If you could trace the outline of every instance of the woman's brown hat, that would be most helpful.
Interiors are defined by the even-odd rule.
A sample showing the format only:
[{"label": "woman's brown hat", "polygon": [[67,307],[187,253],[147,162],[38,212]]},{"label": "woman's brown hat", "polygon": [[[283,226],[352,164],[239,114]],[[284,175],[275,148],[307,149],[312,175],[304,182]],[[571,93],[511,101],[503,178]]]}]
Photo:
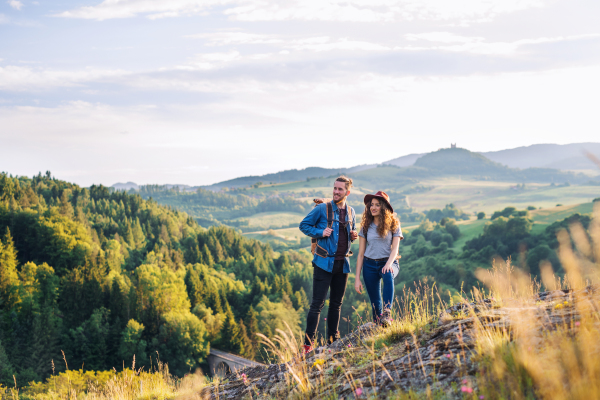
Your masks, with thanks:
[{"label": "woman's brown hat", "polygon": [[369,207],[369,204],[373,198],[377,198],[383,200],[386,204],[392,213],[393,213],[393,207],[392,207],[390,202],[389,197],[386,193],[382,191],[378,191],[377,193],[373,194],[369,194],[364,197],[364,204]]}]

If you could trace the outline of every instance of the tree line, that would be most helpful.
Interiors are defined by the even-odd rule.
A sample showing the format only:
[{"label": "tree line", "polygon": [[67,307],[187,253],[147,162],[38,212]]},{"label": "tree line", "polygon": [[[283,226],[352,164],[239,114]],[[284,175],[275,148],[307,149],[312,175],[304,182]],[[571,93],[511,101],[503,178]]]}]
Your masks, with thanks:
[{"label": "tree line", "polygon": [[63,353],[71,369],[106,370],[131,364],[134,354],[137,366],[148,367],[158,359],[168,363],[172,372],[180,376],[203,366],[211,346],[261,361],[260,348],[257,344],[256,333],[261,332],[271,336],[287,322],[299,335],[310,289],[310,263],[307,254],[291,252],[276,256],[268,244],[245,238],[228,227],[203,228],[187,214],[142,198],[139,194],[120,192],[101,186],[85,188],[53,178],[49,172],[32,177],[13,177],[3,172],[0,176],[0,383],[13,386],[13,374],[19,385],[44,380],[53,372],[64,370]]}]

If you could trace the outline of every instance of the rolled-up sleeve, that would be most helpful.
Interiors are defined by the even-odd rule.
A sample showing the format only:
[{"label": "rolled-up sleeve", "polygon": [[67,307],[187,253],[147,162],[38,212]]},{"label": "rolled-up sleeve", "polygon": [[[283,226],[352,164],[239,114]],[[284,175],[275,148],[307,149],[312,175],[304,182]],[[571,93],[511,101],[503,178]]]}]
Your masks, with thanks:
[{"label": "rolled-up sleeve", "polygon": [[401,231],[401,227],[399,226],[397,230],[394,232],[392,236],[395,237],[400,237],[400,240],[403,240],[404,238],[404,237]]},{"label": "rolled-up sleeve", "polygon": [[315,227],[322,213],[322,207],[325,204],[321,204],[311,210],[309,213],[300,223],[299,228],[304,234],[312,238],[321,238],[322,236],[323,230]]}]

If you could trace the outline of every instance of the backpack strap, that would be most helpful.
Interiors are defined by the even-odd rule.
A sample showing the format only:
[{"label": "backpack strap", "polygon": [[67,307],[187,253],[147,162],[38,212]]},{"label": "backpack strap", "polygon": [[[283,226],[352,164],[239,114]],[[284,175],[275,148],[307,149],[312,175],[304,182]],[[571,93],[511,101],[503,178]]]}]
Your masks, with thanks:
[{"label": "backpack strap", "polygon": [[[333,215],[332,202],[326,202],[327,228],[332,228],[333,224]],[[322,257],[328,257],[327,253],[321,254],[324,250],[322,248],[318,250],[318,240],[315,238],[311,238],[311,253],[316,255],[316,253]],[[321,199],[314,199],[315,207],[322,203]]]},{"label": "backpack strap", "polygon": [[333,224],[333,215],[332,202],[328,202],[326,203],[327,209],[327,228],[332,228]]}]

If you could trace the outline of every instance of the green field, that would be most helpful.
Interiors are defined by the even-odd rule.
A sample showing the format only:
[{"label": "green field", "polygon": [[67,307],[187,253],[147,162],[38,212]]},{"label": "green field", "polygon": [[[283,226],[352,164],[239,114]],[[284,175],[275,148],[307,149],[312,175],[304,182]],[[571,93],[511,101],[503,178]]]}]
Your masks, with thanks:
[{"label": "green field", "polygon": [[554,207],[552,208],[531,211],[531,216],[534,222],[532,230],[533,233],[538,233],[543,231],[548,225],[560,220],[564,219],[576,213],[582,214],[591,215],[593,211],[593,203],[583,203],[574,205]]},{"label": "green field", "polygon": [[[566,218],[576,213],[591,215],[593,211],[593,204],[590,202],[579,204],[547,208],[530,211],[530,217],[533,221],[532,233],[535,234],[541,233],[548,225]],[[304,236],[297,226],[288,228],[263,230],[246,233],[243,235],[266,242],[281,242],[298,248],[301,240]],[[467,241],[477,236],[483,232],[483,226],[491,220],[488,218],[480,220],[473,218],[467,221],[458,221],[457,224],[460,228],[461,234],[460,238],[454,242],[452,247],[455,251],[460,252]],[[297,214],[287,213],[260,213],[251,218],[272,218],[268,221],[278,221],[279,214],[290,214],[298,218],[298,224],[303,217]],[[419,223],[402,223],[402,232],[406,236],[414,229],[419,226]],[[254,223],[259,225],[259,220]],[[279,218],[285,218],[283,215]]]},{"label": "green field", "polygon": [[[376,168],[358,173],[349,200],[352,204],[360,204],[365,194],[383,190],[400,193],[411,192],[411,188],[418,185],[432,187],[431,190],[407,195],[408,205],[418,210],[426,210],[434,208],[442,208],[447,204],[452,203],[462,210],[475,213],[481,211],[489,214],[508,206],[514,206],[521,209],[531,206],[546,208],[554,207],[558,204],[570,205],[590,202],[600,195],[600,187],[584,185],[565,186],[535,183],[530,183],[518,188],[519,182],[485,181],[456,177],[423,179],[411,181],[393,179],[399,170],[395,168]],[[258,194],[293,193],[299,195],[300,199],[309,201],[316,196],[330,196],[332,177],[282,184],[266,185],[248,190],[248,194]]]},{"label": "green field", "polygon": [[306,236],[297,227],[290,228],[274,229],[245,233],[244,236],[262,240],[266,237],[271,236],[279,240],[283,240],[292,242],[297,241]]},{"label": "green field", "polygon": [[242,217],[236,218],[230,221],[243,222],[247,221],[247,225],[248,229],[265,230],[272,228],[288,227],[292,224],[298,224],[304,217],[304,215],[291,212],[265,212],[261,213],[258,213],[248,217]]}]

